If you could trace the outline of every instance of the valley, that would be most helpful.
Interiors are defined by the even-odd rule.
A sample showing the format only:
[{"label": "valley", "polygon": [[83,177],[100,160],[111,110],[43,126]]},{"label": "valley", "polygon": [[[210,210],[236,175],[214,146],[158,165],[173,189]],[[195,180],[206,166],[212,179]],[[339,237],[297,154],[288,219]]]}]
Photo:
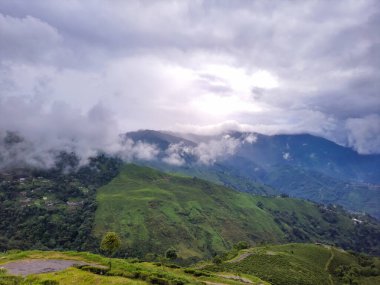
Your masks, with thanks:
[{"label": "valley", "polygon": [[[0,273],[0,284],[71,284],[71,280],[84,284],[144,284],[148,283],[166,285],[201,284],[212,285],[271,284],[276,285],[303,284],[377,284],[380,270],[377,256],[380,255],[380,223],[376,218],[360,211],[349,211],[345,209],[361,209],[365,204],[376,217],[378,190],[375,184],[361,182],[354,179],[350,182],[331,177],[319,170],[286,164],[269,165],[267,173],[257,169],[257,164],[246,160],[249,155],[233,157],[238,153],[210,165],[197,163],[191,155],[181,157],[188,162],[179,167],[156,160],[127,163],[117,157],[101,154],[91,159],[88,164],[82,166],[74,153],[59,153],[53,169],[19,168],[2,171],[0,177],[0,250],[4,252],[0,257],[0,263],[9,263],[12,268],[19,266],[8,262],[14,260],[24,262],[41,259],[37,267],[47,265],[38,272],[32,272],[24,277],[15,277],[4,268]],[[115,265],[110,271],[106,266],[110,259],[95,254],[105,253],[98,247],[103,235],[108,232],[116,232],[120,237],[121,244],[112,260]],[[163,147],[161,157],[165,158],[165,148],[174,143],[185,143],[179,139],[162,136],[154,141]],[[164,256],[170,250],[175,251],[175,258],[170,260]],[[58,267],[57,271],[42,273],[54,268],[54,262]],[[79,261],[74,266],[73,259]]]}]

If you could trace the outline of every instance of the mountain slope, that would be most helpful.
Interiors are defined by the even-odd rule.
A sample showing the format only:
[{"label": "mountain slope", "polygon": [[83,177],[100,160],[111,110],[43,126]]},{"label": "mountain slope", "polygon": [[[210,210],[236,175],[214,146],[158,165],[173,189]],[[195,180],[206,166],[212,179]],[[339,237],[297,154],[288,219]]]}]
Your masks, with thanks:
[{"label": "mountain slope", "polygon": [[[336,204],[341,205],[352,211],[366,212],[380,219],[380,214],[378,204],[380,204],[380,155],[361,155],[349,148],[338,145],[325,139],[306,134],[298,135],[278,135],[270,136],[248,133],[232,132],[228,134],[231,138],[244,142],[246,137],[250,136],[255,138],[254,143],[241,143],[233,155],[226,155],[215,164],[203,165],[188,157],[184,158],[185,165],[169,165],[161,160],[137,162],[167,171],[182,173],[209,180],[235,189],[240,191],[263,195],[272,195],[280,192],[296,197],[307,199],[326,204]],[[198,136],[186,134],[171,134],[149,131],[139,131],[131,134],[130,138],[157,145],[161,151],[159,157],[164,157],[169,146],[173,144],[180,144],[182,138],[186,146],[193,145],[219,139],[223,136]],[[264,191],[252,186],[259,183],[271,186]],[[155,143],[160,140],[160,144]]]},{"label": "mountain slope", "polygon": [[183,258],[211,256],[215,253],[228,249],[236,242],[243,240],[253,243],[267,242],[282,243],[289,241],[319,241],[335,243],[343,247],[370,252],[379,252],[379,241],[376,236],[380,233],[379,223],[366,217],[357,217],[361,221],[355,222],[352,217],[339,208],[327,208],[300,200],[288,198],[271,198],[240,193],[218,185],[195,178],[182,177],[168,174],[148,168],[128,164],[115,179],[98,190],[97,195],[98,208],[96,212],[94,234],[99,238],[105,231],[117,231],[123,238],[125,251],[130,254],[143,256],[144,254],[164,252],[168,247],[175,246]]},{"label": "mountain slope", "polygon": [[74,172],[67,171],[63,172],[62,169],[67,169],[69,162],[73,161],[73,156],[67,155],[60,160],[56,167],[48,170],[28,169],[19,169],[0,174],[0,251],[12,249],[60,249],[93,250],[97,248],[97,243],[91,235],[96,207],[95,197],[97,188],[105,184],[118,174],[121,164],[120,160],[100,155],[96,158],[92,158],[88,165],[77,168]]},{"label": "mountain slope", "polygon": [[242,251],[238,256],[219,265],[209,265],[204,268],[208,270],[218,272],[228,272],[244,274],[250,274],[258,276],[274,285],[301,285],[350,284],[379,284],[380,280],[380,259],[363,255],[353,254],[340,249],[328,246],[311,244],[287,244],[252,248]]},{"label": "mountain slope", "polygon": [[[268,136],[256,134],[256,141],[252,144],[245,144],[241,147],[233,158],[243,157],[250,161],[255,163],[264,169],[274,165],[288,165],[318,172],[343,180],[354,181],[358,182],[363,181],[371,183],[380,183],[380,170],[377,168],[380,163],[380,155],[362,155],[351,149],[337,144],[326,139],[306,134],[292,135],[280,135]],[[245,135],[239,132],[230,134],[238,138]]]}]

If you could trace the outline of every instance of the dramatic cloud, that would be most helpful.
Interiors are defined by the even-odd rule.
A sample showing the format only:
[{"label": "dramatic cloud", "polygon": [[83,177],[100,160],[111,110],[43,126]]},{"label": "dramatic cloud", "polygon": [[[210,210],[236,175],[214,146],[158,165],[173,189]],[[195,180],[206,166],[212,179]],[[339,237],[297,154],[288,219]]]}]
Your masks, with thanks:
[{"label": "dramatic cloud", "polygon": [[349,145],[350,145],[357,149],[361,153],[368,154],[376,150],[380,150],[380,116],[375,114],[360,118],[356,118],[348,119],[346,123],[346,128],[348,132]]},{"label": "dramatic cloud", "polygon": [[218,161],[221,161],[235,154],[238,150],[241,147],[245,144],[254,144],[257,140],[256,134],[248,133],[238,138],[235,138],[229,135],[200,137],[202,139],[194,146],[188,145],[184,142],[172,144],[165,150],[165,155],[162,160],[164,162],[171,165],[180,166],[186,164],[186,158],[190,158],[195,163],[206,165],[211,165]]},{"label": "dramatic cloud", "polygon": [[204,142],[200,142],[195,146],[189,146],[182,142],[177,144],[171,144],[165,152],[166,156],[162,160],[167,163],[173,165],[177,166],[184,165],[186,161],[185,158],[190,157],[194,159],[196,164],[197,163],[205,165],[209,165],[214,164],[217,160],[222,160],[236,153],[239,147],[246,143],[250,144],[255,143],[257,139],[255,135],[249,134],[240,139],[234,138],[229,135],[225,135],[221,137],[217,137],[214,139],[210,139]]},{"label": "dramatic cloud", "polygon": [[[380,133],[378,127],[380,112],[380,4],[378,0],[298,1],[122,1],[88,0],[52,1],[0,0],[0,132],[4,138],[8,130],[18,132],[42,152],[60,147],[80,149],[83,158],[100,149],[121,153],[127,158],[149,159],[157,155],[155,147],[124,142],[123,149],[129,149],[129,154],[121,149],[118,134],[126,131],[145,128],[215,134],[228,130],[255,131],[269,134],[306,132],[326,137],[339,143],[348,145],[363,153],[380,153]],[[167,150],[167,163],[183,164],[181,152],[188,151],[176,145]],[[208,153],[199,149],[198,157],[206,163],[212,162],[219,152]],[[225,152],[234,149],[232,145],[220,147]]]}]

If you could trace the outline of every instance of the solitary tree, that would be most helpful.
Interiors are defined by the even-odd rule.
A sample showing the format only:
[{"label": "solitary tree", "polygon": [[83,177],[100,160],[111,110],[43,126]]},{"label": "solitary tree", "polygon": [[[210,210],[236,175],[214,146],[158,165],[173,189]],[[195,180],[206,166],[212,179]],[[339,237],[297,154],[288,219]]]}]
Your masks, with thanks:
[{"label": "solitary tree", "polygon": [[[105,252],[108,257],[112,257],[116,252],[119,248],[121,243],[120,238],[117,233],[113,232],[107,232],[103,237],[100,245],[100,249]],[[111,261],[110,259],[109,264],[110,270],[111,268]]]},{"label": "solitary tree", "polygon": [[173,248],[169,248],[165,253],[165,257],[170,260],[173,260],[177,258],[178,257],[177,255],[177,251]]}]

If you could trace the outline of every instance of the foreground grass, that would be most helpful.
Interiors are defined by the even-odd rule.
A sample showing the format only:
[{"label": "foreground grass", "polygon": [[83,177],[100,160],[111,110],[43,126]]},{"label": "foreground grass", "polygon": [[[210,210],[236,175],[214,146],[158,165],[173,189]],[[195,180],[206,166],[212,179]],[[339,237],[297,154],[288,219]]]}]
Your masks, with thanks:
[{"label": "foreground grass", "polygon": [[[198,270],[197,271],[180,268],[176,266],[163,266],[159,264],[144,262],[136,262],[136,260],[120,259],[112,259],[112,270],[110,271],[103,269],[108,265],[109,259],[96,254],[76,252],[34,251],[12,251],[6,254],[0,254],[0,265],[10,262],[19,261],[27,259],[57,259],[76,260],[88,263],[93,265],[89,267],[77,268],[70,267],[65,270],[50,273],[38,274],[32,274],[26,277],[14,276],[10,276],[4,272],[0,272],[0,285],[13,285],[18,284],[22,285],[26,284],[31,285],[39,284],[50,285],[65,285],[73,284],[77,285],[112,284],[134,284],[139,285],[148,284],[171,285],[200,284],[215,284],[242,285],[246,283],[224,277],[220,275]],[[250,279],[253,285],[258,284],[269,284],[256,277],[251,276]]]}]

